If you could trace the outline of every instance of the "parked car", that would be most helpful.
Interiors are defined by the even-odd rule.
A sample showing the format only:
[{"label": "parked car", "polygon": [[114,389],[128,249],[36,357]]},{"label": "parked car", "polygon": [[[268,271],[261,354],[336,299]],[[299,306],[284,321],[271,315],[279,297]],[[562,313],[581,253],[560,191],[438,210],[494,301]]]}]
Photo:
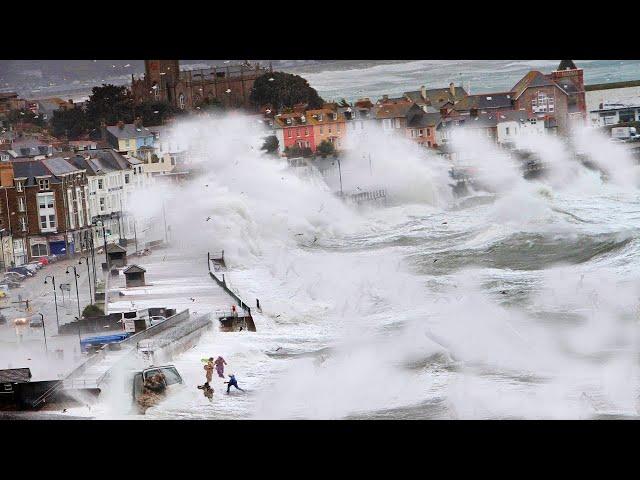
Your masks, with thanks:
[{"label": "parked car", "polygon": [[38,270],[42,269],[44,265],[38,260],[39,261],[33,261],[28,263],[26,266],[31,265],[32,265]]},{"label": "parked car", "polygon": [[150,319],[151,326],[153,326],[157,324],[166,320],[166,317],[162,316],[151,316]]},{"label": "parked car", "polygon": [[5,280],[9,280],[13,282],[22,282],[25,278],[26,280],[27,276],[23,274],[17,272],[11,271],[7,271],[9,272],[5,272],[4,276]]},{"label": "parked car", "polygon": [[39,268],[35,265],[31,263],[23,265],[24,268],[28,270],[31,274],[35,276],[36,275]]},{"label": "parked car", "polygon": [[19,288],[21,286],[19,282],[17,281],[12,280],[7,277],[5,277],[0,284],[0,288],[5,288],[5,287],[9,289]]},{"label": "parked car", "polygon": [[43,318],[37,315],[31,318],[29,322],[29,326],[33,328],[43,327]]},{"label": "parked car", "polygon": [[18,273],[26,277],[31,277],[35,275],[28,269],[24,266],[20,266],[18,267],[13,267],[9,269],[8,268],[8,272],[13,272]]},{"label": "parked car", "polygon": [[48,261],[48,263],[54,263],[58,261],[58,256],[54,254],[47,256],[46,258]]},{"label": "parked car", "polygon": [[39,262],[41,266],[45,266],[49,264],[50,262],[48,258],[46,257],[40,257],[38,261]]}]

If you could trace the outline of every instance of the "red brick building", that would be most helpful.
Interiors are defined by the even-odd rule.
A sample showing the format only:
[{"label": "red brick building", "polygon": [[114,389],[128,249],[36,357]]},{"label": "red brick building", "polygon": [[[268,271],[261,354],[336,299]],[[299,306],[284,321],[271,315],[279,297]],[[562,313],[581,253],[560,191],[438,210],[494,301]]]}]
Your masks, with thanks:
[{"label": "red brick building", "polygon": [[20,265],[43,256],[54,254],[59,255],[71,254],[88,249],[88,240],[91,234],[87,179],[84,170],[79,169],[63,158],[49,158],[42,160],[16,159],[1,166],[0,179],[0,227],[12,236],[13,246],[11,258],[5,258],[6,265]]},{"label": "red brick building", "polygon": [[196,108],[207,101],[217,100],[226,107],[245,108],[250,108],[249,96],[255,79],[270,70],[259,65],[252,65],[247,62],[239,65],[232,65],[207,69],[180,71],[179,60],[145,60],[145,74],[143,78],[137,80],[132,76],[131,92],[136,101],[151,100],[165,101],[178,108],[189,110]]}]

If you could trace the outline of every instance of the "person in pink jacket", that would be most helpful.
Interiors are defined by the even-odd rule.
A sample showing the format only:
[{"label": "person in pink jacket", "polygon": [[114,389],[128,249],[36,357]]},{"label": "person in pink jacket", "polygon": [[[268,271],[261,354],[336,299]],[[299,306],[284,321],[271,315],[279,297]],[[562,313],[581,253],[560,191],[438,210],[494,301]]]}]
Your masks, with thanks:
[{"label": "person in pink jacket", "polygon": [[220,378],[225,378],[224,373],[224,365],[228,365],[227,364],[223,357],[219,356],[218,356],[214,363],[216,368],[217,373]]}]

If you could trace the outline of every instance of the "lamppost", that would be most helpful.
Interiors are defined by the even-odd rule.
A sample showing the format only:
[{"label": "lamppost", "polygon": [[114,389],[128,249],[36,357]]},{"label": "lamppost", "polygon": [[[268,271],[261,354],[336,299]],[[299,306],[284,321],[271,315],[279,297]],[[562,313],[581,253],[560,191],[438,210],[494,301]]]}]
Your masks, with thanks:
[{"label": "lamppost", "polygon": [[336,157],[338,164],[339,171],[340,189],[340,194],[342,197],[343,193],[342,181],[341,170],[341,165],[340,158],[338,157]]},{"label": "lamppost", "polygon": [[75,265],[66,268],[66,274],[69,274],[69,268],[73,268],[74,273],[75,277],[75,283],[76,289],[77,299],[78,317],[81,317],[80,308],[79,297],[78,284],[77,280],[79,277]]},{"label": "lamppost", "polygon": [[95,253],[93,237],[93,231],[86,231],[86,235],[89,239],[89,249],[91,253],[92,263],[93,276],[94,288],[94,292],[96,287],[97,281],[96,277],[95,260]]},{"label": "lamppost", "polygon": [[48,349],[46,337],[46,331],[44,318],[43,314],[38,312],[31,316],[39,315],[41,316],[43,329],[44,342],[45,346],[45,350],[48,354]]},{"label": "lamppost", "polygon": [[134,234],[135,243],[136,255],[138,252],[138,247],[137,234],[136,225],[136,221],[135,216],[133,220]]},{"label": "lamppost", "polygon": [[78,326],[77,332],[78,332],[79,343],[80,347],[80,354],[82,354],[82,343],[80,325],[80,318],[78,317],[74,317]]},{"label": "lamppost", "polygon": [[7,272],[6,271],[6,266],[4,252],[4,241],[3,237],[6,230],[5,228],[1,229],[0,230],[0,249],[2,252],[2,261],[3,271]]},{"label": "lamppost", "polygon": [[[90,263],[88,257],[80,257],[79,263],[77,264],[82,265],[82,261],[84,258],[87,267],[88,279],[90,298],[90,303],[92,304],[94,303],[92,290],[91,283],[91,277],[89,263]],[[94,285],[94,292],[95,290],[95,283]]]},{"label": "lamppost", "polygon": [[52,275],[47,275],[45,278],[44,284],[48,284],[47,279],[50,278],[52,279],[52,284],[53,288],[54,298],[55,307],[56,315],[57,333],[59,333],[59,318],[58,311],[57,298],[55,281],[55,277]]},{"label": "lamppost", "polygon": [[94,223],[95,226],[97,226],[99,221],[99,223],[102,228],[104,244],[105,261],[108,268],[107,244],[106,237],[106,232],[104,224],[102,220],[96,220]]}]

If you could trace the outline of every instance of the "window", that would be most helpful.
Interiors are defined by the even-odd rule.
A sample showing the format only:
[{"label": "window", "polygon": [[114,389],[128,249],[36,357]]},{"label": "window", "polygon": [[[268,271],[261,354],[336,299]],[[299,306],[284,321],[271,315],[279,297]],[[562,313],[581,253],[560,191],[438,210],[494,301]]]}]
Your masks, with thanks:
[{"label": "window", "polygon": [[424,131],[423,129],[419,129],[419,135],[420,137],[424,136]]},{"label": "window", "polygon": [[323,128],[321,125],[319,131],[320,129],[320,135],[323,135]]},{"label": "window", "polygon": [[305,128],[305,136],[309,136],[308,128]]},{"label": "window", "polygon": [[288,138],[292,138],[292,131],[293,130],[289,129],[288,128],[287,133]]},{"label": "window", "polygon": [[39,206],[40,209],[49,208],[54,208],[54,198],[53,194],[48,194],[46,195],[40,195],[38,196]]},{"label": "window", "polygon": [[41,244],[37,244],[31,245],[31,256],[33,257],[37,257],[46,256],[47,254],[47,245],[45,244],[39,243]]},{"label": "window", "polygon": [[340,133],[340,124],[338,123],[336,127],[337,132]]},{"label": "window", "polygon": [[21,212],[25,212],[25,201],[24,197],[18,197],[18,211]]},{"label": "window", "polygon": [[23,190],[23,186],[21,181],[16,181],[15,183],[16,191],[18,192],[22,192]]},{"label": "window", "polygon": [[39,179],[38,182],[40,191],[48,190],[49,188],[49,180],[47,179]]},{"label": "window", "polygon": [[100,198],[99,201],[100,207],[100,211],[104,212],[105,208],[105,198]]},{"label": "window", "polygon": [[328,133],[331,134],[332,133],[332,129],[330,125],[328,128]]},{"label": "window", "polygon": [[130,178],[129,174],[125,174],[125,184],[129,184]]},{"label": "window", "polygon": [[620,111],[619,112],[619,118],[621,123],[626,122],[631,122],[635,120],[635,111],[633,110],[622,110]]},{"label": "window", "polygon": [[180,109],[185,109],[186,104],[186,100],[184,94],[182,93],[180,93],[179,98],[179,105]]},{"label": "window", "polygon": [[383,129],[391,129],[392,127],[392,119],[383,119]]},{"label": "window", "polygon": [[103,179],[98,179],[98,189],[101,190],[103,189]]},{"label": "window", "polygon": [[297,137],[300,137],[301,135],[301,128],[298,128],[296,134],[297,132]]},{"label": "window", "polygon": [[47,216],[40,215],[40,221],[41,229],[46,229],[47,227]]},{"label": "window", "polygon": [[56,219],[55,215],[49,215],[49,228],[55,229],[56,227]]},{"label": "window", "polygon": [[401,122],[399,118],[396,118],[395,121],[395,128],[398,129],[401,127]]},{"label": "window", "polygon": [[19,219],[21,231],[27,231],[27,227],[26,218],[24,217],[20,217],[20,219]]},{"label": "window", "polygon": [[510,135],[510,127],[506,127],[505,131],[507,136]]}]

